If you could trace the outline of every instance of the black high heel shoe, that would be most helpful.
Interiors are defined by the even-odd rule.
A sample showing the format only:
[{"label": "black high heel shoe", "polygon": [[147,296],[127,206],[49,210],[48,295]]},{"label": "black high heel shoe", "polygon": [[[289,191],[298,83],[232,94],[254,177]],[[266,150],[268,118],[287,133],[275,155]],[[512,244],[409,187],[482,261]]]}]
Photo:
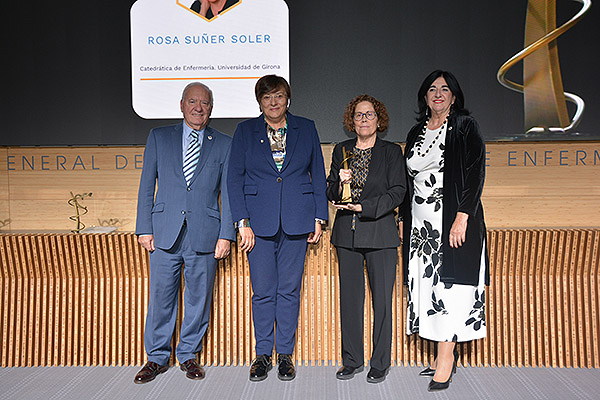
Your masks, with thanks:
[{"label": "black high heel shoe", "polygon": [[429,384],[428,389],[429,392],[438,391],[447,389],[452,381],[452,378],[453,372],[451,372],[450,376],[447,381],[443,382],[438,382],[432,379]]},{"label": "black high heel shoe", "polygon": [[430,392],[443,390],[447,389],[452,381],[452,377],[455,372],[456,374],[456,367],[459,355],[455,345],[453,353],[454,357],[454,360],[452,368],[451,373],[447,381],[443,382],[438,382],[433,379],[429,382],[428,391]]},{"label": "black high heel shoe", "polygon": [[[435,369],[430,368],[432,367],[427,367],[426,369],[422,370],[419,374],[419,376],[424,376],[431,377],[435,375]],[[453,374],[457,372],[457,366],[456,366],[459,356],[458,350],[457,349],[455,345],[453,352],[454,358],[453,372],[452,370]]]}]

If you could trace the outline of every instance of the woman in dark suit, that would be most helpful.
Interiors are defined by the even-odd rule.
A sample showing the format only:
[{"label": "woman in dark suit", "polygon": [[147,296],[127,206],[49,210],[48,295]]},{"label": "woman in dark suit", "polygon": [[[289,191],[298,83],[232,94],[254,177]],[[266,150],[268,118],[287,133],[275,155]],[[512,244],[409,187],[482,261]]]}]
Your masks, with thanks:
[{"label": "woman in dark suit", "polygon": [[404,281],[407,285],[407,334],[418,333],[420,337],[436,342],[436,358],[432,366],[420,372],[421,376],[433,376],[427,390],[434,391],[448,389],[458,358],[456,343],[483,338],[486,334],[485,309],[485,285],[489,283],[488,261],[485,242],[486,232],[481,196],[485,174],[485,144],[477,123],[464,106],[464,95],[454,75],[447,71],[435,70],[425,78],[418,92],[418,108],[417,124],[407,133],[406,156],[408,192],[403,208],[404,219],[403,238]]},{"label": "woman in dark suit", "polygon": [[255,94],[262,113],[259,117],[247,120],[238,125],[233,138],[228,174],[229,197],[233,220],[239,229],[241,250],[248,252],[253,293],[252,304],[257,356],[250,369],[250,381],[264,380],[272,366],[271,357],[274,345],[278,354],[278,376],[282,381],[295,378],[295,370],[291,357],[295,344],[295,333],[298,321],[300,293],[307,243],[317,243],[321,235],[321,226],[328,218],[324,164],[319,138],[313,121],[293,115],[287,111],[292,91],[284,78],[274,75],[268,75],[259,79],[255,87]]},{"label": "woman in dark suit", "polygon": [[[342,335],[342,353],[343,365],[336,374],[337,379],[349,379],[363,370],[364,359],[363,332],[364,279],[364,264],[366,260],[374,310],[373,349],[367,381],[375,384],[385,380],[391,361],[392,317],[392,296],[396,274],[397,248],[400,242],[394,210],[400,205],[405,194],[405,170],[402,150],[398,145],[378,138],[377,133],[387,130],[389,120],[385,105],[369,95],[362,95],[355,98],[347,105],[344,116],[344,126],[350,132],[356,133],[356,137],[336,145],[333,151],[330,174],[327,180],[327,196],[337,209],[331,242],[336,247],[339,264],[340,294],[340,311]],[[344,184],[350,184],[351,196],[349,202],[342,202]]]}]

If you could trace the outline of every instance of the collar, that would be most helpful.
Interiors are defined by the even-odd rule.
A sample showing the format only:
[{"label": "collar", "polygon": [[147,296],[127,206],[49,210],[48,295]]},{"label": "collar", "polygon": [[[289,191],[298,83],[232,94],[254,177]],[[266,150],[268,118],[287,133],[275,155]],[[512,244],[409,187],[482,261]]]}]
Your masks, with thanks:
[{"label": "collar", "polygon": [[[188,126],[186,122],[184,120],[183,123],[183,137],[188,140],[191,139],[191,133],[194,129]],[[203,138],[204,134],[205,131],[207,127],[206,127],[201,130],[196,132],[198,132],[199,139]]]}]

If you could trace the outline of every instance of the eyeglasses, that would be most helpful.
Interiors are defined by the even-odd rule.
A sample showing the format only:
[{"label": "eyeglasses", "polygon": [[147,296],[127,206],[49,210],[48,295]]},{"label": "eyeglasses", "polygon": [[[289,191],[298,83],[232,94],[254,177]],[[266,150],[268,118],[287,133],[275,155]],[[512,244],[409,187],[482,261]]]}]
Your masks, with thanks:
[{"label": "eyeglasses", "polygon": [[359,121],[363,119],[363,117],[365,117],[369,120],[373,120],[377,115],[377,113],[372,111],[367,111],[369,112],[361,113],[363,112],[358,112],[354,113],[354,120]]},{"label": "eyeglasses", "polygon": [[274,100],[279,103],[285,102],[287,100],[287,96],[285,94],[281,93],[277,93],[273,94],[266,94],[262,96],[261,101],[267,103],[271,102],[271,100]]}]

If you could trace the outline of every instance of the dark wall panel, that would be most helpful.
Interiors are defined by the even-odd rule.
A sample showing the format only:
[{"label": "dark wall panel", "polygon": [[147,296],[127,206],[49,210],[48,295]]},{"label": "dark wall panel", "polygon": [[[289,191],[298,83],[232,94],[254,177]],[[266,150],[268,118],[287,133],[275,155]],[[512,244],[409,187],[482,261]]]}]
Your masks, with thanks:
[{"label": "dark wall panel", "polygon": [[[513,0],[498,2],[463,0],[450,1],[442,0],[365,2],[356,0],[342,2],[288,1],[290,16],[291,81],[293,92],[291,111],[316,120],[322,142],[336,142],[346,138],[341,121],[344,106],[355,94],[368,93],[385,102],[391,118],[387,139],[401,142],[414,121],[416,91],[423,78],[434,68],[453,70],[463,87],[467,105],[478,120],[487,140],[496,140],[522,133],[523,127],[523,96],[504,88],[495,80],[498,67],[522,48],[526,2]],[[60,2],[10,2],[5,5],[2,71],[5,78],[0,110],[4,127],[0,131],[0,145],[120,145],[144,143],[150,128],[175,122],[171,120],[144,120],[136,115],[131,106],[130,40],[129,10],[134,1],[110,0],[95,3],[66,0]],[[593,7],[582,21],[558,40],[561,68],[565,90],[580,95],[586,102],[586,111],[579,129],[585,138],[600,139],[599,85],[594,73],[600,67],[599,56],[593,49],[600,39],[598,11]],[[563,22],[576,13],[581,5],[575,1],[559,1],[558,20]],[[239,119],[221,119],[212,121],[212,126],[232,135]],[[512,80],[521,81],[518,65],[509,75]]]}]

